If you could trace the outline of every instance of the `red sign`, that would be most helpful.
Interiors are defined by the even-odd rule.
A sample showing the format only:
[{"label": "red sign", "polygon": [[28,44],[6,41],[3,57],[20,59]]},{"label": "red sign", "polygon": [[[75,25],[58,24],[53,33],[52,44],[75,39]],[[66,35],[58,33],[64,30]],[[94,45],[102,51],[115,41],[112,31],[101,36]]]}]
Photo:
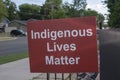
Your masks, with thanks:
[{"label": "red sign", "polygon": [[97,72],[98,70],[98,59],[97,48],[96,29],[96,18],[94,17],[83,17],[79,18],[69,18],[63,19],[45,20],[40,20],[36,21],[28,22],[28,42],[29,50],[30,62],[30,66],[31,72],[45,72],[62,73],[81,72]]}]

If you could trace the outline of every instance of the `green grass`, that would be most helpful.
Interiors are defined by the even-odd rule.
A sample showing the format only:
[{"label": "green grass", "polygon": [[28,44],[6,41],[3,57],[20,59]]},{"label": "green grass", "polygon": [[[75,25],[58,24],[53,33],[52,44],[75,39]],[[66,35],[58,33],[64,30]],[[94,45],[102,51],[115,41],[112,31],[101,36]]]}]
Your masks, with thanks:
[{"label": "green grass", "polygon": [[26,58],[28,57],[28,53],[26,52],[22,52],[24,53],[20,53],[12,54],[8,55],[0,56],[0,64],[3,64],[14,61],[21,59]]},{"label": "green grass", "polygon": [[10,37],[10,33],[8,33],[2,32],[1,34],[0,32],[0,37]]}]

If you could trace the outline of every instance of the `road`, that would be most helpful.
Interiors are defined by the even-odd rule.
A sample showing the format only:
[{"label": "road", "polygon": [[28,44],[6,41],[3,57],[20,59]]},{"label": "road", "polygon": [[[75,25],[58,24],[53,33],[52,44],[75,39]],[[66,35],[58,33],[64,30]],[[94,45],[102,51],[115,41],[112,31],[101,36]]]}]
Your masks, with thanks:
[{"label": "road", "polygon": [[13,40],[4,41],[0,41],[0,56],[5,55],[17,53],[24,52],[28,51],[27,41],[27,37],[18,37],[17,39]]}]

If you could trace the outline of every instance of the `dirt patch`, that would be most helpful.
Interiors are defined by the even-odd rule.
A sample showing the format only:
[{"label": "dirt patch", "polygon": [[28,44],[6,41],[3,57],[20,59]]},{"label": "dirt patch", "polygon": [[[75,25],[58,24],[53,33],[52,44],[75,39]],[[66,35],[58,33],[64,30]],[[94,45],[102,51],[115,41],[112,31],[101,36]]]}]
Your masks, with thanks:
[{"label": "dirt patch", "polygon": [[0,41],[12,40],[17,39],[16,37],[0,37]]}]

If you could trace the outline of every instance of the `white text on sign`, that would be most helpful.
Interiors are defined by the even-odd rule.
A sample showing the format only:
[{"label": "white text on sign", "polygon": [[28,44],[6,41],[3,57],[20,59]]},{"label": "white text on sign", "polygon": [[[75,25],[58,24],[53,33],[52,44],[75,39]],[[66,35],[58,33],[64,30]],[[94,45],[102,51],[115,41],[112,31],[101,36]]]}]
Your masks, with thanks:
[{"label": "white text on sign", "polygon": [[[63,30],[55,31],[48,29],[44,29],[43,31],[39,32],[32,30],[31,31],[31,39],[49,39],[55,42],[52,42],[54,43],[46,42],[47,53],[48,52],[55,52],[60,51],[58,52],[63,51],[65,52],[70,51],[76,51],[77,49],[76,45],[75,43],[67,44],[59,44],[54,41],[57,40],[59,38],[69,38],[74,37],[72,38],[79,37],[91,37],[93,34],[92,29],[84,29],[74,30],[76,29],[72,30],[67,30],[61,31]],[[80,56],[76,57],[72,58],[74,57],[68,57],[67,55],[65,56],[56,57],[52,56],[45,56],[45,61],[46,65],[74,65],[74,64],[78,65],[79,64]]]}]

